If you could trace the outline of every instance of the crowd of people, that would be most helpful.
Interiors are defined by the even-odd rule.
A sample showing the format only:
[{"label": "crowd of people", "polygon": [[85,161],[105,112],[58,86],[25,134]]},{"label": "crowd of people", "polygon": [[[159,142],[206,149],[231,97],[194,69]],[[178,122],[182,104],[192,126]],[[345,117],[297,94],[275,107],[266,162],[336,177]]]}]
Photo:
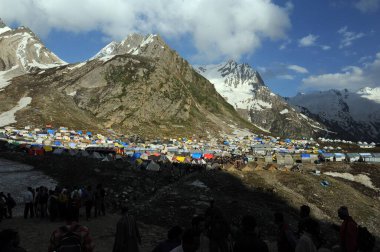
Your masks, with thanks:
[{"label": "crowd of people", "polygon": [[[268,244],[261,236],[255,217],[251,215],[246,215],[241,218],[238,228],[230,226],[220,208],[216,207],[211,200],[210,205],[204,213],[193,217],[189,226],[184,229],[176,224],[167,232],[167,239],[160,242],[153,248],[152,252],[245,252],[252,251],[269,252]],[[339,234],[339,242],[336,246],[327,248],[321,235],[320,224],[310,216],[310,207],[303,204],[300,208],[300,218],[296,232],[292,230],[285,220],[283,213],[279,212],[274,213],[273,220],[276,225],[277,241],[277,252],[316,252],[339,251],[344,252],[371,251],[374,245],[374,241],[368,242],[369,237],[365,237],[367,243],[363,245],[363,237],[360,237],[362,227],[357,224],[349,214],[347,207],[343,206],[338,209],[338,216],[343,221],[341,225],[336,227]],[[58,210],[59,216],[66,220],[66,225],[60,227],[53,231],[50,239],[48,251],[78,251],[91,252],[95,251],[94,242],[87,227],[78,223],[77,204],[72,207],[67,203],[64,212]],[[142,241],[140,232],[135,217],[128,212],[128,207],[122,206],[121,210],[122,216],[116,225],[116,232],[112,252],[139,252]],[[16,231],[8,229],[0,232],[0,252],[6,252],[13,251],[24,252],[25,250],[19,247],[19,238]],[[68,198],[67,202],[71,202],[75,198],[76,190],[86,206],[86,214],[91,212],[90,202],[86,204],[86,199],[91,196],[96,206],[97,194],[102,194],[102,188],[99,184],[93,193],[90,187],[85,190],[80,189],[66,190],[60,191]],[[105,214],[100,201],[95,210],[95,215]],[[41,188],[37,191],[43,195],[46,190]],[[26,205],[26,209],[33,208]],[[32,194],[32,190],[27,190]],[[44,210],[39,210],[41,214]]]},{"label": "crowd of people", "polygon": [[6,196],[4,193],[5,192],[0,192],[0,223],[3,219],[8,218],[12,218],[13,214],[13,209],[16,205],[16,202],[9,192]]}]

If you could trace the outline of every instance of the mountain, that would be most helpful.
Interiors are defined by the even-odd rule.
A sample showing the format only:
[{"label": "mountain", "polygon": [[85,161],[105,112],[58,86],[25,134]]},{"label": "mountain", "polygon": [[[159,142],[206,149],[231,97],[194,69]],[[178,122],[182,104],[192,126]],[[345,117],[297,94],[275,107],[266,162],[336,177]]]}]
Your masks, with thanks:
[{"label": "mountain", "polygon": [[247,64],[239,64],[232,60],[228,62],[216,65],[200,66],[195,66],[195,69],[212,83],[213,83],[217,91],[245,118],[260,128],[275,135],[286,137],[302,137],[300,136],[310,137],[325,134],[325,127],[319,123],[298,112],[281,97],[273,93],[265,84],[259,73]]},{"label": "mountain", "polygon": [[[15,41],[25,41],[27,53],[18,54],[18,46],[8,46],[7,57],[14,60],[3,69],[9,69],[16,65],[25,70],[24,74],[10,80],[0,93],[0,126],[9,125],[23,126],[28,125],[40,127],[50,124],[78,129],[105,131],[110,128],[124,134],[138,134],[148,136],[168,136],[197,134],[203,136],[230,133],[237,128],[243,128],[260,131],[245,120],[221,97],[210,82],[199,74],[157,35],[142,36],[134,34],[119,43],[113,42],[100,51],[97,55],[88,61],[75,64],[65,64],[52,54],[50,61],[41,56],[49,53],[37,38],[26,28],[21,28],[14,31],[5,31],[0,37],[15,37]],[[41,51],[34,44],[41,44]],[[0,43],[8,42],[2,38]],[[41,63],[32,65],[35,61]]]},{"label": "mountain", "polygon": [[68,64],[57,57],[57,56],[44,46],[40,40],[30,29],[23,27],[16,29],[10,29],[0,18],[0,90],[9,84],[9,80],[14,77],[39,69],[43,69]]},{"label": "mountain", "polygon": [[337,133],[336,137],[347,140],[362,141],[371,141],[380,142],[380,88],[370,88],[366,87],[355,92],[347,90],[335,90],[321,91],[308,94],[297,94],[296,96],[287,99],[290,103],[298,107],[299,110],[313,118],[320,121],[333,131]]}]

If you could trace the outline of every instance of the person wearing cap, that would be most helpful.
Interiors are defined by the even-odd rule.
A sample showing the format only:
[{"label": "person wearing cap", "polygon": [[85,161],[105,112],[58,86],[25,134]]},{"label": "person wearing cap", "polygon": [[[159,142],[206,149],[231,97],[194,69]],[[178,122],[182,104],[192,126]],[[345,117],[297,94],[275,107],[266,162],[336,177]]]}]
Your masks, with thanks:
[{"label": "person wearing cap", "polygon": [[349,214],[348,209],[346,206],[341,206],[338,210],[338,214],[339,218],[343,221],[340,227],[340,241],[341,251],[346,252],[353,252],[357,251],[358,246],[357,242],[358,228],[357,224],[352,218]]}]

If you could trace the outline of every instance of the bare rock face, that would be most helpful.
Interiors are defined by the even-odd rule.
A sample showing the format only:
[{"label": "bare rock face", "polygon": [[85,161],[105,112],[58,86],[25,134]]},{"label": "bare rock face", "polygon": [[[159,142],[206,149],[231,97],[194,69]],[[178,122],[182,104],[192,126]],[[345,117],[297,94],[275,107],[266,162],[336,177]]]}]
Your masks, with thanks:
[{"label": "bare rock face", "polygon": [[[239,115],[216,91],[212,84],[206,79],[200,75],[182,58],[174,51],[169,48],[159,36],[155,35],[144,36],[133,34],[120,43],[113,42],[104,48],[91,60],[77,64],[65,65],[36,69],[16,78],[0,93],[0,116],[3,111],[8,111],[15,107],[22,97],[31,97],[31,104],[17,112],[15,125],[28,125],[43,126],[47,124],[60,125],[78,129],[82,128],[101,131],[107,128],[111,128],[125,134],[137,134],[153,136],[172,135],[190,135],[195,134],[204,135],[215,134],[232,131],[231,125],[243,128],[258,129],[243,119]],[[7,69],[15,64],[30,66],[29,61],[34,62],[38,56],[37,52],[26,54],[31,55],[29,59],[20,59],[13,57],[14,62],[6,64]],[[29,38],[26,42],[34,44]],[[3,35],[10,35],[13,33],[7,32]]]}]

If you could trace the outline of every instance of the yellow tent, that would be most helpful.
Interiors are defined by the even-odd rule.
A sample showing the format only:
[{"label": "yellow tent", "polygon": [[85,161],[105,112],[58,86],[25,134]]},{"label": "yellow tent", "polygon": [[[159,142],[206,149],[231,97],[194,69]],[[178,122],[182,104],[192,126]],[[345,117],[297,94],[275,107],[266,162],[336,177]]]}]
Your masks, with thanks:
[{"label": "yellow tent", "polygon": [[183,156],[177,156],[176,158],[178,162],[183,163],[185,161],[185,157]]},{"label": "yellow tent", "polygon": [[52,152],[53,150],[54,149],[50,146],[44,145],[43,148],[46,152]]}]

